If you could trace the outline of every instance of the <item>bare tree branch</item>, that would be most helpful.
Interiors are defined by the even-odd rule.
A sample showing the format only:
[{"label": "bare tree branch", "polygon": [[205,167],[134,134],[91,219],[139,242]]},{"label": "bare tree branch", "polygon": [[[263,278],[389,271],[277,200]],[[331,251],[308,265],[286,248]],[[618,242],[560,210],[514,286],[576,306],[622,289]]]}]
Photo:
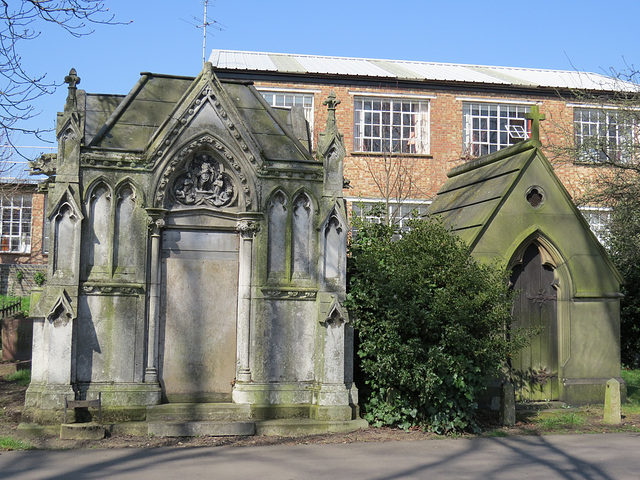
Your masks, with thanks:
[{"label": "bare tree branch", "polygon": [[108,10],[104,1],[98,0],[0,0],[0,134],[5,142],[11,143],[12,133],[20,133],[33,134],[40,139],[44,129],[32,129],[21,127],[21,122],[33,118],[37,113],[32,105],[35,99],[53,92],[60,83],[48,80],[45,73],[34,74],[24,69],[20,48],[25,42],[38,38],[41,33],[38,28],[44,24],[54,24],[75,37],[92,34],[94,26],[119,24]]},{"label": "bare tree branch", "polygon": [[416,160],[408,156],[392,154],[384,151],[381,156],[372,157],[365,159],[367,170],[383,201],[385,208],[385,216],[384,221],[387,226],[399,222],[403,219],[400,214],[403,204],[409,199],[424,195],[418,186],[420,177],[416,164]]}]

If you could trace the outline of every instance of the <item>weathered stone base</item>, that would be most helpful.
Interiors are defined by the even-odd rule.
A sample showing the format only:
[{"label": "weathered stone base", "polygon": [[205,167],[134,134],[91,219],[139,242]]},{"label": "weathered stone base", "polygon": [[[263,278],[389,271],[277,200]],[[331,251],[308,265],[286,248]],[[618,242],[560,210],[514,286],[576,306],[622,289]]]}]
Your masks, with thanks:
[{"label": "weathered stone base", "polygon": [[44,384],[40,384],[32,382],[27,389],[25,397],[25,407],[28,409],[36,409],[59,410],[64,408],[65,400],[65,395],[72,399],[75,394],[71,385]]},{"label": "weathered stone base", "polygon": [[[611,378],[567,378],[562,381],[561,392],[561,400],[571,405],[603,404],[605,400],[606,383]],[[614,377],[620,384],[620,398],[622,403],[626,402],[626,384],[623,379],[619,377]]]},{"label": "weathered stone base", "polygon": [[357,418],[358,412],[353,406],[358,404],[358,390],[352,383],[348,389],[346,384],[315,384],[295,383],[287,384],[237,383],[232,394],[234,404],[240,404],[251,405],[252,418],[259,419],[280,419],[303,418],[327,421],[335,421],[352,420]]},{"label": "weathered stone base", "polygon": [[312,404],[314,395],[317,390],[314,384],[310,383],[243,383],[237,382],[231,395],[233,402],[237,404],[264,405],[283,405]]},{"label": "weathered stone base", "polygon": [[[89,399],[98,398],[98,393],[102,392],[102,406],[140,406],[155,405],[161,403],[161,390],[159,384],[133,383],[124,383],[110,384],[93,383],[89,384],[79,384],[78,389],[82,398]],[[25,407],[30,408],[53,410],[64,409],[65,395],[70,399],[75,398],[75,392],[72,385],[40,384],[31,382],[27,390],[25,400]]]},{"label": "weathered stone base", "polygon": [[77,440],[102,440],[105,436],[105,429],[103,425],[94,423],[76,423],[72,424],[62,424],[60,427],[60,439]]},{"label": "weathered stone base", "polygon": [[[103,418],[103,422],[115,422],[142,421],[146,420],[146,407],[160,403],[161,390],[158,384],[133,383],[127,384],[100,384],[93,383],[79,386],[82,397],[86,399],[96,399],[101,391]],[[65,395],[70,401],[76,397],[72,385],[37,384],[32,382],[27,389],[22,420],[25,424],[53,425],[62,423],[64,416]],[[67,413],[67,421],[75,422],[75,409],[69,409]],[[91,415],[97,412],[90,411]]]},{"label": "weathered stone base", "polygon": [[103,407],[116,406],[143,406],[156,405],[161,403],[161,388],[159,384],[149,383],[116,383],[114,384],[93,383],[89,384],[79,384],[78,389],[84,398],[88,399],[97,398],[100,391],[101,393]]}]

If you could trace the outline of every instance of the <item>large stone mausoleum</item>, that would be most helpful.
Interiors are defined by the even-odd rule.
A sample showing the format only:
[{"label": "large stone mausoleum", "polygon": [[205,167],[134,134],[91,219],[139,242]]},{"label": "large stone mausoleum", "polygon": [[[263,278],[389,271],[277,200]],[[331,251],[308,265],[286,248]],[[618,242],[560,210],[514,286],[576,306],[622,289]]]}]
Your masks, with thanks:
[{"label": "large stone mausoleum", "polygon": [[35,161],[32,168],[51,177],[45,186],[52,239],[47,285],[35,307],[32,380],[27,392],[25,419],[42,424],[59,420],[65,396],[88,399],[101,393],[105,416],[117,411],[118,418],[149,421],[162,405],[214,404],[206,420],[257,420],[294,418],[325,423],[327,429],[357,428],[357,392],[353,382],[353,334],[344,308],[347,219],[342,194],[344,145],[335,125],[336,99],[326,100],[329,113],[326,131],[320,134],[316,160],[310,153],[309,130],[301,110],[271,108],[249,82],[218,79],[209,63],[197,78],[144,73],[128,95],[95,95],[76,88],[80,80],[73,69],[66,79],[70,92],[57,124],[58,154]]}]

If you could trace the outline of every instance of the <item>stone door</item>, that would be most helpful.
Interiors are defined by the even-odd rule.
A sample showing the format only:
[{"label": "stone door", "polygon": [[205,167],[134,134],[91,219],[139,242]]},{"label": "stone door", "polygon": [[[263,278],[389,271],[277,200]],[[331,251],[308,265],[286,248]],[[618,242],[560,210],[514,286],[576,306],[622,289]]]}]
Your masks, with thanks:
[{"label": "stone door", "polygon": [[525,252],[522,264],[514,266],[511,282],[516,293],[513,312],[512,328],[534,329],[537,333],[531,338],[530,344],[522,349],[511,361],[514,381],[518,390],[517,394],[521,400],[539,401],[544,400],[557,400],[559,396],[558,381],[557,298],[557,291],[554,285],[554,272],[551,267],[542,263],[542,256],[537,243],[532,243]]},{"label": "stone door", "polygon": [[165,230],[163,237],[162,276],[162,318],[159,335],[159,359],[161,383],[167,402],[205,402],[230,401],[236,366],[236,321],[238,278],[238,235],[234,232],[222,232],[187,230]]}]

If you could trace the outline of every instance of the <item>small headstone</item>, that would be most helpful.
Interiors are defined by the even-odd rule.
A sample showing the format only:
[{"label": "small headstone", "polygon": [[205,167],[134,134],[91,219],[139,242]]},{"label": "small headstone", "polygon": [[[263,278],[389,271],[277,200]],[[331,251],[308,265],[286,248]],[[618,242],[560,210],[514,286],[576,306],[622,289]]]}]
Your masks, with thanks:
[{"label": "small headstone", "polygon": [[514,426],[516,421],[515,402],[515,390],[513,384],[507,381],[502,384],[500,414],[500,423],[504,426]]},{"label": "small headstone", "polygon": [[612,378],[606,384],[605,398],[604,415],[603,422],[609,424],[617,424],[621,423],[621,407],[620,384],[616,379]]},{"label": "small headstone", "polygon": [[18,361],[31,361],[31,350],[33,327],[33,320],[30,318],[26,318],[21,313],[16,315],[2,319],[0,321],[2,328],[2,360],[11,362]]}]

